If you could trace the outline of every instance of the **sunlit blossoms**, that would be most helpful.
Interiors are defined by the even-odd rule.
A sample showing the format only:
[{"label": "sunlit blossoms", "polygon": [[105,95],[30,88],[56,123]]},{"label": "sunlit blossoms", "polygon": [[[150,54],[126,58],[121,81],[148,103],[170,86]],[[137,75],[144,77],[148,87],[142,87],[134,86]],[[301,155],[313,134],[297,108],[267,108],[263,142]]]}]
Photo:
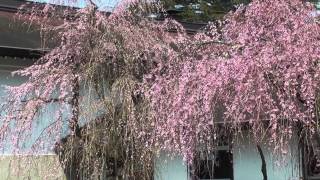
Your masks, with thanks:
[{"label": "sunlit blossoms", "polygon": [[195,35],[195,46],[187,47],[182,58],[178,56],[170,56],[169,63],[159,69],[154,75],[155,81],[150,90],[149,95],[153,109],[153,115],[157,123],[156,133],[168,149],[182,153],[186,160],[191,160],[196,149],[202,144],[207,145],[214,140],[215,128],[219,122],[224,122],[226,127],[235,133],[241,131],[241,127],[247,125],[258,141],[268,137],[271,144],[275,144],[275,150],[285,153],[287,142],[298,128],[302,128],[304,133],[311,134],[315,132],[317,123],[315,107],[319,89],[319,74],[320,42],[319,25],[310,14],[314,9],[310,4],[298,0],[290,1],[254,1],[247,6],[240,7],[237,11],[228,15],[218,38],[216,30],[207,32],[204,34],[212,33],[216,35]]}]

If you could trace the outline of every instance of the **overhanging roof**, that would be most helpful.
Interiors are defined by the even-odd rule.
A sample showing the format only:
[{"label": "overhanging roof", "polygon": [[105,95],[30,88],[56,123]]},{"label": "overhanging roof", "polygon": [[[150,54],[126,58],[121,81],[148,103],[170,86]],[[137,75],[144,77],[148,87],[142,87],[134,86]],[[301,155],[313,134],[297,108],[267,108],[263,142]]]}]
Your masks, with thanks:
[{"label": "overhanging roof", "polygon": [[[0,3],[0,56],[16,57],[25,58],[39,58],[42,53],[38,50],[41,46],[41,42],[40,33],[35,26],[31,26],[27,24],[21,19],[20,19],[14,15],[19,11],[19,7],[27,2],[23,0],[1,0]],[[28,3],[30,7],[34,4],[32,3]]]},{"label": "overhanging roof", "polygon": [[4,46],[0,46],[0,56],[4,57],[8,56],[9,57],[29,58],[30,59],[37,59],[43,56],[49,50],[39,49],[24,48],[16,47]]},{"label": "overhanging roof", "polygon": [[[14,16],[24,4],[26,9],[31,8],[35,5],[41,6],[43,3],[34,2],[30,2],[25,0],[0,0],[0,56],[16,57],[23,58],[39,58],[46,52],[49,50],[43,50],[41,42],[40,33],[37,27],[30,26],[22,20]],[[186,29],[189,34],[195,34],[198,30],[203,28],[207,24],[200,23],[196,23],[180,22]],[[62,6],[58,6],[63,9],[68,7]],[[172,31],[170,32],[175,32],[174,28]],[[161,19],[158,20],[161,21]]]}]

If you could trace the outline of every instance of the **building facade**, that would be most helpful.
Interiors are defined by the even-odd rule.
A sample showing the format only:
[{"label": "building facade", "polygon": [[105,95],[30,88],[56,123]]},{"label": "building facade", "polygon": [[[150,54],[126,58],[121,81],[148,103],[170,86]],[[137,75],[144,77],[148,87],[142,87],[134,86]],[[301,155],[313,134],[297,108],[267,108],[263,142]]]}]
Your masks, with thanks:
[{"label": "building facade", "polygon": [[[167,152],[163,152],[154,160],[155,166],[154,180],[263,180],[262,166],[265,165],[265,169],[269,180],[300,180],[305,179],[320,180],[320,175],[314,164],[310,164],[305,162],[304,148],[298,138],[294,138],[289,144],[287,154],[281,159],[272,153],[273,148],[269,146],[267,142],[262,142],[259,150],[254,142],[250,133],[234,141],[232,145],[227,143],[219,146],[215,152],[208,156],[199,158],[198,165],[193,167],[185,164],[180,156],[170,157]],[[46,52],[42,48],[39,31],[34,31],[27,26],[23,26],[24,23],[14,18],[14,15],[23,1],[15,0],[2,0],[0,3],[0,85],[15,85],[23,83],[26,79],[10,75],[12,71],[31,65],[38,58]],[[8,151],[4,151],[0,157],[0,180],[4,177],[11,179],[58,179],[67,179],[63,169],[59,163],[58,157],[52,152],[48,152],[43,154],[31,155],[12,156],[8,147]],[[38,124],[35,128],[35,134],[39,134],[46,126],[45,122],[44,124]],[[1,86],[0,92],[0,96],[4,96],[4,88]],[[46,114],[42,118],[46,119],[51,114]],[[13,164],[17,168],[11,168]],[[317,5],[320,7],[320,1]],[[261,152],[264,158],[262,159]]]}]

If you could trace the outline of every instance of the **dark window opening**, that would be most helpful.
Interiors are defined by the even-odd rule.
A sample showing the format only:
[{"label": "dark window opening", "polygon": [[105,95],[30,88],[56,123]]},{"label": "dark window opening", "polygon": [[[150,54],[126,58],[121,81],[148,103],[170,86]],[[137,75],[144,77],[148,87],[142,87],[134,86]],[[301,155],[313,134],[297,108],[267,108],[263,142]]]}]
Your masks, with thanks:
[{"label": "dark window opening", "polygon": [[304,143],[306,143],[306,144],[303,149],[303,159],[304,169],[305,175],[307,180],[320,180],[320,137],[314,137],[309,141]]},{"label": "dark window opening", "polygon": [[302,156],[303,168],[304,176],[306,180],[320,180],[320,135],[317,133],[316,133],[311,137],[307,138],[303,141]]},{"label": "dark window opening", "polygon": [[201,159],[197,162],[195,163],[194,180],[211,179],[209,180],[220,179],[232,180],[233,178],[233,170],[232,153],[226,150],[218,150],[213,153],[212,158]]},{"label": "dark window opening", "polygon": [[190,175],[192,180],[233,180],[233,156],[229,143],[229,138],[222,138],[226,140],[227,141],[220,142],[215,150],[216,151],[211,152],[197,151],[197,152],[194,159],[193,165],[190,166]]}]

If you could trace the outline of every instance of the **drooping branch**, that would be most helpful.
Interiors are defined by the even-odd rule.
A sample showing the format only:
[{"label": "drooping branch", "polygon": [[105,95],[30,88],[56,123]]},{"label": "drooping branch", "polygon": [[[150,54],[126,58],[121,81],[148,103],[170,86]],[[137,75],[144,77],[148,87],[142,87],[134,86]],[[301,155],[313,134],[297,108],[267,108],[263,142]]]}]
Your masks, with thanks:
[{"label": "drooping branch", "polygon": [[198,42],[193,44],[194,45],[202,46],[216,44],[226,45],[229,46],[234,45],[232,44],[227,42],[215,40],[211,40],[211,41]]},{"label": "drooping branch", "polygon": [[28,100],[22,100],[21,102],[25,103],[29,101],[41,101],[45,103],[57,103],[61,102],[60,103],[62,102],[69,103],[65,100],[67,99],[61,98],[45,98],[38,97]]},{"label": "drooping branch", "polygon": [[90,5],[95,6],[97,5],[91,0],[87,0]]}]

